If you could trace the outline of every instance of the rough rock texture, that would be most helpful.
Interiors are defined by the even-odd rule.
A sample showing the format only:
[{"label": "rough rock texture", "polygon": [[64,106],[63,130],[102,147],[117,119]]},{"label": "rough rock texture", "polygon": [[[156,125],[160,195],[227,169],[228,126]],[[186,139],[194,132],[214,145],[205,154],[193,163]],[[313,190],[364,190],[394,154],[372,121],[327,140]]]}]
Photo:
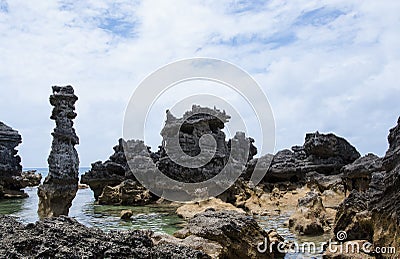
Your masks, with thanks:
[{"label": "rough rock texture", "polygon": [[[246,162],[254,157],[257,151],[253,144],[254,140],[250,138],[246,138],[244,133],[237,132],[235,137],[227,143],[225,140],[225,134],[222,130],[225,124],[231,118],[226,113],[214,108],[212,109],[193,105],[192,110],[185,113],[182,118],[176,118],[167,110],[167,119],[164,127],[161,132],[163,139],[162,147],[160,147],[158,165],[159,170],[172,179],[184,182],[201,182],[210,179],[219,173],[228,161],[233,144],[236,152],[232,152],[232,157],[238,161]],[[213,144],[205,140],[201,143],[202,136],[206,134],[212,136],[216,144],[216,150],[214,155],[208,163],[203,166],[195,168],[188,168],[174,162],[180,159],[179,154],[180,148],[187,155],[192,157],[196,156],[200,159],[207,157],[206,155],[202,156],[198,156],[201,150],[206,150],[205,153],[209,153],[213,152],[210,147]],[[173,143],[178,136],[179,143]]]},{"label": "rough rock texture", "polygon": [[210,208],[215,210],[216,211],[220,211],[224,210],[228,211],[230,210],[235,211],[241,213],[245,213],[245,211],[232,205],[232,204],[224,202],[221,200],[217,198],[211,198],[211,199],[194,203],[191,203],[185,204],[177,208],[176,213],[180,216],[187,219],[194,217],[197,214],[205,211]]},{"label": "rough rock texture", "polygon": [[129,179],[124,181],[120,184],[114,187],[105,186],[102,193],[98,199],[98,203],[102,205],[111,205],[109,204],[118,205],[144,205],[149,204],[155,201],[154,196],[145,188],[138,182],[134,180]]},{"label": "rough rock texture", "polygon": [[339,208],[336,219],[335,233],[342,230],[347,231],[348,240],[360,239],[370,241],[376,246],[390,246],[396,248],[396,254],[387,255],[393,258],[400,258],[400,206],[399,202],[400,198],[400,118],[398,119],[397,126],[391,129],[388,137],[389,147],[383,160],[383,169],[387,172],[378,172],[372,173],[371,181],[368,189],[364,192],[359,192],[353,190],[349,197],[343,201]]},{"label": "rough rock texture", "polygon": [[[114,146],[114,153],[108,160],[103,163],[100,161],[93,163],[91,169],[81,177],[81,183],[88,184],[93,191],[95,198],[100,204],[117,205],[143,205],[151,203],[157,200],[157,197],[150,193],[139,183],[131,169],[136,170],[140,173],[145,173],[149,170],[154,170],[155,166],[151,157],[152,155],[148,147],[141,140],[131,140],[127,141],[119,139],[118,145]],[[124,152],[124,148],[128,150],[128,161]]]},{"label": "rough rock texture", "polygon": [[294,188],[305,184],[307,177],[307,173],[314,172],[325,175],[332,175],[339,174],[342,167],[352,162],[361,156],[354,147],[344,139],[333,134],[321,134],[317,132],[306,134],[305,141],[303,146],[293,146],[291,151],[287,149],[277,152],[274,156],[271,165],[264,179],[264,183],[269,184],[271,190],[276,183],[280,183],[289,182],[296,185]]},{"label": "rough rock texture", "polygon": [[[163,138],[163,142],[156,153],[150,152],[150,148],[144,145],[143,141],[137,140],[126,141],[120,138],[118,145],[113,148],[115,152],[104,164],[100,161],[92,164],[92,169],[81,177],[81,183],[88,184],[93,191],[96,200],[103,204],[112,204],[141,205],[153,202],[158,198],[152,193],[149,198],[145,190],[137,181],[135,175],[148,175],[150,171],[158,169],[170,178],[184,182],[197,182],[206,180],[218,174],[226,164],[231,154],[233,168],[243,171],[242,166],[256,154],[257,150],[253,144],[254,140],[246,137],[244,133],[238,132],[232,139],[227,142],[222,129],[230,117],[220,110],[193,106],[191,111],[186,112],[182,118],[176,118],[167,110],[167,119],[161,134]],[[185,155],[196,156],[203,152],[210,155],[210,161],[204,165],[194,168],[183,166],[176,163],[180,158],[178,150],[182,150]],[[129,196],[120,199],[121,184],[128,179],[135,181],[129,188],[133,195],[146,197],[142,201],[132,198],[128,201],[124,200]],[[160,179],[150,179],[149,184],[155,183],[153,188],[158,188],[160,194],[165,190],[182,193],[181,189],[168,190],[171,186],[164,186]],[[171,143],[177,135],[180,143]],[[216,144],[216,150],[211,150],[213,140]],[[206,134],[213,139],[202,138]],[[202,156],[195,158],[200,161]],[[217,182],[212,182],[217,185]]]},{"label": "rough rock texture", "polygon": [[257,247],[258,243],[262,242],[266,239],[270,242],[268,233],[261,229],[253,218],[244,214],[232,211],[224,211],[216,212],[210,209],[202,213],[195,215],[194,218],[190,219],[187,226],[183,229],[175,233],[174,236],[180,238],[186,238],[192,235],[213,241],[221,245],[223,250],[221,251],[220,258],[274,258],[274,253],[267,252],[263,253],[258,252]]},{"label": "rough rock texture", "polygon": [[21,159],[19,155],[17,155],[17,150],[15,149],[22,141],[21,135],[17,131],[6,125],[2,122],[0,122],[0,187],[2,190],[0,193],[0,198],[13,198],[28,197],[21,189],[29,186],[35,186],[40,183],[41,175],[27,172],[22,173]]},{"label": "rough rock texture", "polygon": [[56,122],[56,127],[52,133],[53,139],[51,150],[48,160],[49,168],[49,174],[45,179],[43,184],[38,187],[39,204],[38,213],[41,218],[46,217],[50,217],[62,215],[68,215],[69,209],[78,189],[78,181],[79,159],[78,154],[74,146],[80,143],[73,127],[73,120],[77,115],[75,112],[75,103],[78,98],[74,93],[72,86],[67,86],[63,87],[57,86],[52,86],[53,93],[50,97],[50,103],[54,107],[50,118]]},{"label": "rough rock texture", "polygon": [[298,199],[298,206],[296,212],[290,217],[289,222],[289,227],[302,235],[317,235],[322,234],[330,229],[329,226],[325,208],[322,203],[322,200],[318,193],[314,192],[308,192],[305,197]]},{"label": "rough rock texture", "polygon": [[10,217],[4,216],[0,216],[0,257],[3,258],[150,258],[210,258],[205,253],[183,246],[167,244],[154,245],[150,237],[153,233],[149,231],[132,230],[128,231],[114,231],[105,233],[98,229],[85,227],[73,219],[63,216],[56,218],[47,219],[26,225],[20,223]]},{"label": "rough rock texture", "polygon": [[372,174],[376,172],[380,172],[384,171],[382,163],[382,159],[377,156],[373,154],[368,154],[360,158],[359,158],[352,163],[347,165],[342,168],[343,175],[343,179],[345,183],[345,188],[350,191],[354,190],[361,191],[366,191],[368,188],[372,178]]}]

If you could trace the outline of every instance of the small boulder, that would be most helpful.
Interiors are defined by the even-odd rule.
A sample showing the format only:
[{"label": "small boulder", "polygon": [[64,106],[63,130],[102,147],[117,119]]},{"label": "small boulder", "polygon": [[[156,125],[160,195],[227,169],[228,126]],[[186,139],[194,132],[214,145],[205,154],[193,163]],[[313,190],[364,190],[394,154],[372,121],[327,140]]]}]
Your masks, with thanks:
[{"label": "small boulder", "polygon": [[133,215],[133,214],[132,210],[122,210],[120,214],[120,218],[124,220],[129,220]]}]

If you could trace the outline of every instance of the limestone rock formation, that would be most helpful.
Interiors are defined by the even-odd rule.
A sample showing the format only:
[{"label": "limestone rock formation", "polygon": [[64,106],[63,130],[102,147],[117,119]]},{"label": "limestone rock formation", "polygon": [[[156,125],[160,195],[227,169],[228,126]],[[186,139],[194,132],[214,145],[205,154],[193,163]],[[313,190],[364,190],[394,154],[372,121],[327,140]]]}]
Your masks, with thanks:
[{"label": "limestone rock formation", "polygon": [[41,218],[46,217],[56,217],[62,215],[68,215],[69,209],[78,189],[78,181],[79,159],[78,154],[74,146],[80,143],[73,127],[73,120],[77,115],[75,112],[75,103],[78,98],[74,93],[72,86],[67,86],[63,87],[57,86],[52,86],[53,93],[50,97],[50,103],[54,107],[50,118],[56,122],[56,127],[52,133],[53,139],[51,150],[48,160],[49,168],[49,173],[44,182],[38,189],[39,203],[38,213]]},{"label": "limestone rock formation", "polygon": [[197,214],[205,211],[208,209],[212,209],[216,211],[221,211],[223,210],[228,211],[230,210],[235,211],[241,213],[245,213],[245,211],[232,205],[232,204],[224,202],[221,200],[217,198],[212,198],[207,200],[193,203],[188,203],[178,207],[176,211],[177,215],[186,219],[189,219],[193,217]]},{"label": "limestone rock formation", "polygon": [[210,209],[196,215],[188,221],[188,225],[183,229],[175,233],[174,236],[183,239],[193,236],[202,238],[218,244],[222,247],[222,251],[220,251],[219,258],[274,258],[274,256],[278,254],[275,249],[272,253],[268,249],[263,253],[259,252],[257,248],[259,243],[264,242],[266,239],[268,244],[272,241],[267,232],[262,229],[252,217],[244,214],[233,211],[222,211],[216,212]]},{"label": "limestone rock formation", "polygon": [[[209,179],[220,173],[228,161],[232,149],[236,151],[231,154],[234,159],[245,163],[249,160],[253,158],[257,151],[253,144],[254,140],[250,138],[246,138],[244,134],[239,132],[227,143],[225,139],[225,134],[222,130],[225,123],[229,121],[230,116],[219,110],[193,105],[192,110],[185,113],[182,118],[176,118],[167,110],[167,119],[164,127],[161,132],[163,138],[163,142],[159,152],[158,169],[172,179],[182,182],[201,182]],[[186,154],[199,160],[207,156],[207,154],[212,152],[207,141],[201,142],[202,138],[205,134],[209,134],[216,143],[216,150],[210,161],[203,166],[192,168],[186,167],[174,162],[180,159],[180,148]],[[205,156],[199,156],[201,150],[205,152]],[[179,143],[174,143],[175,139],[179,139]],[[230,147],[235,145],[235,148]]]},{"label": "limestone rock formation", "polygon": [[326,211],[322,203],[322,200],[318,193],[314,192],[308,192],[305,197],[299,199],[297,209],[295,213],[291,217],[289,220],[289,227],[302,235],[315,235],[322,234],[329,229],[328,219],[326,213]]},{"label": "limestone rock formation", "polygon": [[[120,139],[118,145],[113,148],[115,152],[104,164],[100,161],[93,163],[91,170],[81,176],[81,183],[88,184],[93,191],[96,200],[102,204],[114,204],[141,205],[150,203],[155,201],[157,197],[153,194],[146,191],[142,185],[138,182],[135,176],[140,175],[146,177],[150,172],[158,169],[170,178],[184,182],[197,182],[209,179],[221,172],[228,160],[232,150],[232,165],[242,172],[243,168],[239,165],[244,164],[258,152],[253,144],[254,140],[246,137],[244,133],[239,132],[229,141],[225,141],[225,135],[222,129],[230,117],[220,110],[193,106],[191,111],[186,112],[182,118],[176,118],[168,111],[165,125],[161,133],[163,137],[163,142],[158,151],[154,153],[140,140],[126,140]],[[193,168],[184,166],[176,163],[181,149],[185,155],[196,156],[203,152],[210,155],[210,161],[203,166]],[[183,190],[169,190],[170,185],[163,185],[160,179],[151,179],[150,184],[154,183],[153,188],[159,188],[161,194],[164,190],[181,192]],[[137,199],[121,194],[128,185],[130,194],[139,198]],[[216,142],[216,151],[212,150],[212,141]],[[213,139],[203,138],[204,134],[209,134]],[[177,135],[178,143],[172,143]],[[200,161],[203,156],[198,156],[195,160]],[[128,182],[125,180],[133,180]]]},{"label": "limestone rock formation", "polygon": [[287,149],[277,152],[274,156],[271,165],[264,179],[264,183],[274,186],[275,183],[290,182],[298,186],[304,185],[307,180],[307,175],[312,172],[312,174],[316,173],[329,176],[339,174],[342,167],[353,162],[355,160],[361,156],[354,147],[344,139],[333,134],[322,134],[317,132],[306,134],[305,141],[303,146],[293,146],[291,151]]},{"label": "limestone rock formation", "polygon": [[373,173],[378,172],[382,172],[384,171],[382,163],[382,159],[377,156],[373,154],[368,154],[360,158],[359,158],[352,163],[347,165],[342,168],[343,175],[343,179],[345,183],[346,189],[350,191],[355,190],[360,191],[364,191],[368,189]]},{"label": "limestone rock formation", "polygon": [[[395,247],[396,253],[388,255],[393,258],[398,258],[400,254],[400,206],[398,201],[400,200],[400,117],[396,126],[390,130],[388,138],[389,148],[382,162],[385,172],[377,172],[372,173],[371,180],[369,187],[365,192],[359,192],[354,189],[348,198],[346,198],[340,206],[336,218],[335,233],[342,230],[347,231],[348,240],[367,240],[377,246]],[[381,167],[377,166],[379,171]]]},{"label": "limestone rock formation", "polygon": [[[91,169],[81,177],[81,183],[89,185],[94,193],[94,197],[100,204],[117,205],[143,205],[151,203],[157,200],[157,197],[144,188],[137,180],[132,170],[136,170],[135,173],[144,173],[148,170],[155,170],[155,165],[151,157],[152,155],[149,148],[140,140],[132,140],[126,141],[121,138],[116,146],[114,146],[114,153],[108,160],[103,163],[100,161],[93,163]],[[127,150],[126,154],[123,149]],[[128,153],[128,161],[126,155]]]},{"label": "limestone rock formation", "polygon": [[2,122],[0,122],[0,187],[2,191],[0,193],[0,198],[23,198],[28,196],[20,189],[30,186],[35,186],[40,185],[41,175],[34,172],[22,172],[21,159],[19,155],[17,155],[18,151],[15,149],[22,141],[21,135],[16,131]]},{"label": "limestone rock formation", "polygon": [[21,224],[11,217],[4,216],[0,216],[0,257],[3,258],[157,258],[161,259],[168,258],[177,258],[184,259],[188,258],[199,259],[211,258],[203,252],[193,249],[189,247],[170,244],[163,244],[155,245],[151,239],[152,232],[138,230],[102,232],[100,229],[86,227],[75,220],[64,216],[56,218],[50,218],[26,225]]}]

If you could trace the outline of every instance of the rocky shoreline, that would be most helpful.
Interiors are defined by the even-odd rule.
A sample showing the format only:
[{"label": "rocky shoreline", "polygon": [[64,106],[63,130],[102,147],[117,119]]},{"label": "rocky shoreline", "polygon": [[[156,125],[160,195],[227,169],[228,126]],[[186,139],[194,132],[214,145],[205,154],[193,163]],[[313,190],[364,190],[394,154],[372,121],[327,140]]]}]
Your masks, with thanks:
[{"label": "rocky shoreline", "polygon": [[[89,186],[97,203],[101,205],[116,205],[139,206],[151,204],[167,204],[178,207],[176,213],[187,220],[187,225],[172,236],[148,231],[104,232],[98,229],[85,227],[73,219],[61,215],[68,215],[69,208],[78,188],[78,169],[79,159],[74,146],[79,143],[71,122],[76,116],[73,105],[77,99],[71,87],[56,87],[50,100],[54,107],[52,118],[56,120],[52,150],[49,159],[50,173],[39,189],[41,217],[51,217],[26,226],[7,216],[0,217],[0,256],[10,258],[30,257],[149,258],[274,258],[285,255],[275,247],[265,252],[258,251],[260,242],[276,243],[285,241],[275,230],[265,231],[254,221],[254,216],[290,214],[286,227],[299,236],[331,235],[333,240],[344,242],[369,242],[375,247],[394,247],[396,252],[391,254],[367,253],[361,256],[395,258],[400,256],[400,155],[400,119],[388,135],[389,148],[384,157],[368,154],[363,156],[345,139],[330,133],[306,133],[303,144],[256,158],[255,140],[238,131],[232,139],[226,140],[223,130],[230,117],[222,110],[194,106],[179,119],[167,111],[167,120],[161,133],[163,141],[155,153],[141,140],[119,140],[108,160],[94,162],[89,171],[82,175],[80,183]],[[136,176],[157,170],[177,181],[188,183],[206,181],[217,175],[230,161],[232,168],[241,168],[241,174],[231,187],[215,197],[184,204],[164,200],[161,195],[151,192],[140,183]],[[15,149],[23,140],[17,131],[0,122],[0,198],[24,197],[23,187],[40,185],[41,177],[33,172],[22,172],[21,160]],[[181,153],[167,151],[182,150],[181,156],[195,157],[204,151],[199,146],[205,147],[205,154],[214,154],[206,164],[199,167],[187,168],[176,162],[179,157],[169,157]],[[266,176],[255,186],[250,179],[254,170],[261,170]],[[353,258],[356,254],[339,254],[326,251],[323,258]],[[212,146],[201,137],[205,134],[212,136],[216,145],[213,153],[207,149]],[[190,195],[181,189],[161,185],[158,189]],[[121,213],[121,220],[129,220],[133,213],[128,210]],[[338,240],[337,234],[346,231],[346,239]],[[176,135],[179,143],[168,147]],[[222,181],[214,182],[215,186],[223,185]],[[235,147],[240,147],[239,152],[233,151]]]}]

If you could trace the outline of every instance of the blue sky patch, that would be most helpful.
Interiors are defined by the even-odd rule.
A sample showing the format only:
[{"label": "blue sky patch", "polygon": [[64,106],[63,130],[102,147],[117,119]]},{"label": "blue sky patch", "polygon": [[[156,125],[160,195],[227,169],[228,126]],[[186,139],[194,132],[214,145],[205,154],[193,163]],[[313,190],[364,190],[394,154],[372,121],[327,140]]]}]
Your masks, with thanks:
[{"label": "blue sky patch", "polygon": [[232,13],[233,14],[238,13],[251,12],[249,11],[255,12],[263,10],[267,2],[268,1],[260,0],[253,0],[255,1],[247,0],[235,0],[237,1],[233,1],[228,7],[228,13]]},{"label": "blue sky patch", "polygon": [[100,20],[100,23],[98,27],[114,34],[122,37],[127,38],[131,37],[135,35],[134,30],[136,24],[135,22],[127,21],[123,18],[114,18],[108,17]]},{"label": "blue sky patch", "polygon": [[295,25],[305,25],[322,26],[327,24],[333,21],[343,14],[345,14],[346,13],[342,11],[337,9],[329,9],[325,7],[321,7],[307,12],[305,12],[296,19]]},{"label": "blue sky patch", "polygon": [[8,13],[9,11],[9,9],[8,4],[6,0],[0,0],[0,12]]}]

